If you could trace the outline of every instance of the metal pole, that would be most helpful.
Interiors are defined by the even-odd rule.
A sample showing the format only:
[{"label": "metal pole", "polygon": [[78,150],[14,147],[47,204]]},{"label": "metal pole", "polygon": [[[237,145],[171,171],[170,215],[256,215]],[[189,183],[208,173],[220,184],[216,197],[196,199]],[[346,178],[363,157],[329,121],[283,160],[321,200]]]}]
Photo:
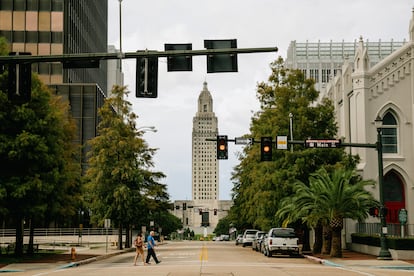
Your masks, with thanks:
[{"label": "metal pole", "polygon": [[380,238],[380,242],[381,248],[379,254],[378,259],[387,260],[391,260],[392,258],[391,254],[388,248],[386,237],[387,233],[387,229],[386,218],[384,212],[384,204],[383,181],[383,162],[382,139],[382,128],[378,126],[377,131],[377,142],[378,164],[378,175],[379,173],[378,180],[379,186],[380,206],[381,204],[380,210],[381,232]]},{"label": "metal pole", "polygon": [[120,44],[119,42],[120,52],[119,58],[120,62],[120,71],[122,74],[122,0],[119,0],[119,34]]},{"label": "metal pole", "polygon": [[[290,140],[293,141],[293,114],[291,113],[289,113],[289,120],[290,136]],[[290,150],[291,148],[291,152],[293,152],[293,145],[291,142]]]}]

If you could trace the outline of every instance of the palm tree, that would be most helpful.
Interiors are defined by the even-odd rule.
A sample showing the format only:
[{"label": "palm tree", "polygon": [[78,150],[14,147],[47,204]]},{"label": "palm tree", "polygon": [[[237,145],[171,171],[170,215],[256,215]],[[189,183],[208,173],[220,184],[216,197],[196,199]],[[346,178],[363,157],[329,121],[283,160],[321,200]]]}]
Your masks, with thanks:
[{"label": "palm tree", "polygon": [[[329,227],[332,232],[332,240],[330,254],[331,257],[342,257],[341,238],[341,232],[343,228],[343,219],[348,218],[360,221],[367,218],[369,208],[378,204],[370,192],[365,189],[365,186],[374,184],[374,180],[362,180],[353,169],[348,169],[340,167],[329,173],[323,168],[312,174],[309,178],[309,187],[301,182],[297,183],[291,203],[282,207],[277,214],[281,216],[285,214],[285,218],[292,221],[299,218],[314,228],[320,222],[325,228]],[[289,209],[291,215],[286,216]]]}]

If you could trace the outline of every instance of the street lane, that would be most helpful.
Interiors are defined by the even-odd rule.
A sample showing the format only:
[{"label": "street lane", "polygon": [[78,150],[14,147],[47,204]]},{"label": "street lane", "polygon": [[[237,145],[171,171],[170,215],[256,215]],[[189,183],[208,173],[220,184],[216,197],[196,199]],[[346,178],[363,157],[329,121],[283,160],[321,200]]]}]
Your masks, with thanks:
[{"label": "street lane", "polygon": [[248,276],[255,275],[259,276],[274,275],[313,275],[317,276],[332,275],[401,275],[405,271],[394,271],[382,269],[337,267],[322,265],[303,258],[294,258],[282,256],[266,257],[248,247],[235,246],[233,242],[202,242],[194,241],[170,242],[157,247],[156,252],[161,264],[155,264],[153,260],[151,265],[145,266],[137,261],[137,266],[133,266],[134,252],[127,253],[76,267],[43,272],[35,275],[114,275],[118,276],[127,275],[146,275],[190,276],[235,275]]}]

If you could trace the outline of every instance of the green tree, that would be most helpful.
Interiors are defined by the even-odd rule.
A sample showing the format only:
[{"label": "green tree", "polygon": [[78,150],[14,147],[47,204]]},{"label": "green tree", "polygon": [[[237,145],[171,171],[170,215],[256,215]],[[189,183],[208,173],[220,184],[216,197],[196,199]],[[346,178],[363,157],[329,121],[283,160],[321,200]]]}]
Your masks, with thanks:
[{"label": "green tree", "polygon": [[[245,148],[239,157],[240,163],[233,171],[232,179],[234,184],[233,191],[234,205],[231,209],[229,215],[234,225],[239,229],[250,227],[256,228],[266,231],[272,227],[280,226],[281,222],[276,213],[280,207],[279,203],[285,198],[293,195],[294,183],[298,180],[307,183],[310,174],[322,167],[329,167],[348,158],[343,149],[323,149],[305,148],[301,145],[295,145],[287,150],[273,150],[273,162],[260,162],[260,148],[257,142]],[[332,102],[327,99],[318,100],[319,94],[314,87],[314,80],[306,79],[300,70],[290,70],[285,68],[283,59],[280,58],[271,64],[272,73],[267,82],[258,83],[257,96],[262,109],[253,116],[250,128],[251,134],[245,135],[258,141],[265,136],[275,137],[281,135],[290,136],[290,118],[293,114],[292,133],[294,140],[305,140],[311,138],[331,138],[336,136],[337,129]],[[292,220],[290,225],[303,233],[302,239],[304,251],[310,251],[308,224]]]},{"label": "green tree", "polygon": [[[279,224],[278,219],[275,215],[279,207],[278,205],[281,199],[292,194],[294,184],[298,179],[306,183],[310,174],[322,166],[329,164],[333,165],[342,159],[345,155],[342,149],[304,149],[302,145],[294,145],[293,151],[273,150],[273,162],[260,162],[260,145],[255,143],[246,147],[239,157],[240,163],[234,168],[232,179],[234,184],[233,191],[234,206],[230,209],[230,217],[235,226],[239,229],[250,227],[266,230]],[[274,138],[279,135],[289,135],[289,115],[293,113],[293,134],[294,140],[305,140],[310,137],[321,138],[330,138],[335,137],[337,129],[333,114],[334,108],[330,100],[323,100],[319,103],[316,102],[320,94],[315,90],[313,80],[305,79],[301,71],[285,69],[283,59],[280,58],[271,64],[272,73],[267,82],[258,83],[257,96],[262,109],[254,115],[251,122],[250,130],[251,134],[244,135],[252,138],[256,141],[260,141],[260,137],[269,136]]]},{"label": "green tree", "polygon": [[[16,255],[23,255],[23,221],[28,222],[31,230],[29,252],[33,247],[33,231],[36,221],[42,221],[49,210],[52,216],[62,212],[66,208],[66,215],[71,215],[72,210],[69,205],[72,201],[71,196],[74,196],[79,189],[80,170],[74,165],[75,159],[75,149],[72,143],[75,134],[73,121],[71,121],[68,111],[68,105],[63,103],[55,97],[47,87],[41,83],[37,77],[33,75],[31,88],[32,98],[30,102],[19,105],[12,103],[8,100],[6,91],[0,90],[0,189],[1,205],[4,218],[10,220],[16,227]],[[0,76],[1,87],[6,87],[7,71]]]},{"label": "green tree", "polygon": [[[122,250],[122,231],[125,226],[127,231],[131,225],[139,223],[148,218],[149,212],[159,209],[166,210],[168,198],[165,185],[158,183],[159,179],[166,177],[160,172],[153,172],[149,170],[153,165],[152,157],[156,150],[149,148],[142,136],[143,132],[136,128],[137,115],[131,111],[131,103],[124,100],[128,93],[125,87],[115,86],[112,91],[114,97],[106,100],[104,106],[98,111],[101,120],[98,126],[98,136],[91,140],[89,144],[91,148],[89,155],[88,167],[85,178],[87,183],[87,199],[93,214],[92,219],[102,225],[105,218],[111,218],[119,228],[119,237],[118,248]],[[129,248],[128,234],[126,243]]]},{"label": "green tree", "polygon": [[323,168],[310,176],[308,185],[298,181],[295,187],[295,193],[291,199],[283,205],[278,214],[289,213],[288,219],[296,220],[300,219],[314,227],[319,223],[332,230],[332,241],[330,251],[331,257],[342,257],[341,238],[341,232],[343,228],[343,220],[347,218],[353,219],[361,221],[368,217],[369,208],[378,204],[370,192],[365,189],[367,185],[372,185],[376,182],[372,180],[362,180],[353,169],[347,169],[343,167],[338,167],[330,172]]},{"label": "green tree", "polygon": [[228,235],[229,233],[231,222],[230,218],[227,216],[221,219],[220,219],[214,231],[214,232],[216,235],[217,236],[224,234]]}]

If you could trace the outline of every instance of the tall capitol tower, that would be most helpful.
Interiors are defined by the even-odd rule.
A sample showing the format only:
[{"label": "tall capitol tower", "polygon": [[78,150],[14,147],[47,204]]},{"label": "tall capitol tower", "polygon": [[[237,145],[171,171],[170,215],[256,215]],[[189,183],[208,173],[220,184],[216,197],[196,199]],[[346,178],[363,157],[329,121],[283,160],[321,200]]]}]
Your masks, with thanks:
[{"label": "tall capitol tower", "polygon": [[204,81],[202,90],[198,98],[197,107],[197,112],[193,118],[192,137],[192,200],[178,200],[174,201],[174,208],[170,211],[183,222],[183,228],[189,228],[197,234],[202,234],[206,237],[212,234],[220,219],[228,216],[228,212],[233,204],[232,200],[219,200],[219,166],[217,158],[217,143],[214,141],[206,141],[207,138],[216,140],[218,133],[218,120],[213,111],[213,99],[207,87],[207,83]]},{"label": "tall capitol tower", "polygon": [[218,132],[218,121],[213,111],[213,99],[207,87],[207,83],[203,82],[203,88],[198,99],[198,109],[196,114],[193,118],[192,141],[192,197],[195,202],[211,202],[219,199],[219,170],[216,147],[216,143],[211,141],[206,141],[206,138],[216,139]]}]

